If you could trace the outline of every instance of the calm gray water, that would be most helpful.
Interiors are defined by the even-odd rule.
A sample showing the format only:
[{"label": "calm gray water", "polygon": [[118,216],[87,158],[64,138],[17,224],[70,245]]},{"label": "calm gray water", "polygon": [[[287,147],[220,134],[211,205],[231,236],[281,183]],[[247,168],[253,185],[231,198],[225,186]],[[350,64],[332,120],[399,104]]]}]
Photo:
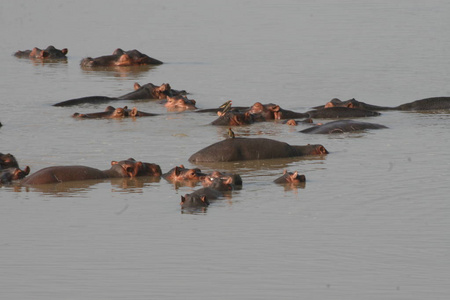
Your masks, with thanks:
[{"label": "calm gray water", "polygon": [[[165,181],[117,180],[35,189],[16,185],[0,187],[0,299],[10,299],[347,299],[449,299],[450,291],[449,114],[387,112],[369,121],[385,124],[389,129],[364,133],[329,136],[304,135],[299,132],[305,125],[294,128],[278,123],[266,123],[233,129],[238,136],[267,137],[295,144],[322,143],[331,153],[323,159],[266,161],[199,166],[204,171],[216,170],[237,172],[244,178],[243,190],[234,191],[230,198],[214,202],[204,214],[182,214],[179,205],[180,197],[196,188],[177,188]],[[229,98],[238,106],[272,102],[294,111],[304,111],[335,98],[355,98],[370,104],[393,106],[427,97],[450,96],[450,36],[450,2],[442,0],[404,1],[286,1],[51,1],[0,1],[0,58],[1,70],[0,152],[14,154],[22,167],[29,165],[33,172],[48,166],[78,164],[107,169],[111,160],[133,158],[159,164],[164,172],[177,165],[195,166],[186,161],[192,153],[226,137],[226,129],[207,125],[216,118],[209,114],[169,113],[156,101],[131,103],[143,111],[158,112],[161,116],[131,120],[76,120],[69,117],[75,112],[102,111],[106,105],[59,108],[50,105],[63,100],[90,95],[118,96],[131,91],[134,83],[170,83],[173,88],[188,90],[201,108],[217,107]],[[117,48],[137,49],[166,63],[160,66],[139,70],[84,72],[78,64],[83,57],[108,54]],[[68,62],[43,64],[13,57],[14,51],[47,46],[69,49]],[[285,169],[306,174],[306,188],[290,190],[272,183]],[[131,105],[122,101],[115,106]]]}]

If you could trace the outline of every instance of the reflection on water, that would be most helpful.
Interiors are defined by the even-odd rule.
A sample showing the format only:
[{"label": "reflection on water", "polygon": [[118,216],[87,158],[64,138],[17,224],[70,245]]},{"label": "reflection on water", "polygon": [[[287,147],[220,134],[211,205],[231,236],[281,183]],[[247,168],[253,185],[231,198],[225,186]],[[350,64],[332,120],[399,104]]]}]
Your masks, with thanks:
[{"label": "reflection on water", "polygon": [[151,71],[155,71],[158,67],[157,65],[140,65],[138,66],[119,66],[97,67],[84,67],[80,66],[84,74],[89,75],[101,76],[106,77],[132,77],[137,79],[144,77],[146,73]]},{"label": "reflection on water", "polygon": [[73,181],[51,184],[36,185],[24,186],[20,185],[20,182],[14,182],[11,187],[14,192],[36,192],[41,193],[44,195],[56,197],[72,197],[86,195],[92,190],[96,188],[97,185],[102,184],[110,183],[112,192],[125,193],[143,193],[143,188],[153,183],[161,182],[159,177],[137,177],[135,178],[116,178],[101,180],[95,180]]}]

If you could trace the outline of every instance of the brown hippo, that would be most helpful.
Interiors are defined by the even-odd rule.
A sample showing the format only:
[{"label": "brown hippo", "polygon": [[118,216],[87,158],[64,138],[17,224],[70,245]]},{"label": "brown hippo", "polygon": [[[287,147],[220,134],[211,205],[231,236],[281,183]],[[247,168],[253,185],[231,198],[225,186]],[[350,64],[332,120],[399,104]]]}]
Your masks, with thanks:
[{"label": "brown hippo", "polygon": [[149,65],[159,65],[164,63],[156,59],[152,58],[147,55],[142,53],[135,49],[134,50],[124,51],[119,48],[114,51],[112,55],[107,55],[94,58],[90,57],[85,58],[81,60],[80,65],[83,67],[91,68],[96,67],[121,66],[126,66]]},{"label": "brown hippo", "polygon": [[198,182],[205,178],[206,174],[201,172],[202,171],[198,168],[185,168],[184,165],[180,165],[173,168],[166,173],[165,172],[162,176],[163,178],[170,182],[191,181]]},{"label": "brown hippo", "polygon": [[129,159],[117,162],[118,161],[111,161],[111,168],[107,170],[101,170],[90,167],[77,165],[67,166],[57,166],[49,167],[39,170],[23,180],[22,179],[22,184],[27,185],[50,184],[71,181],[77,181],[95,179],[120,178],[142,176],[160,176],[161,172],[159,165],[149,163],[145,163],[129,158]]},{"label": "brown hippo", "polygon": [[241,176],[239,174],[223,173],[218,171],[214,171],[206,175],[204,180],[202,180],[202,185],[205,187],[210,186],[213,179],[218,179],[225,183],[226,184],[230,184],[233,189],[240,188],[241,188],[243,184]]},{"label": "brown hippo", "polygon": [[278,184],[298,184],[303,183],[307,180],[306,179],[305,175],[299,175],[297,171],[293,172],[289,172],[286,170],[284,170],[283,175],[273,181]]},{"label": "brown hippo", "polygon": [[316,134],[329,134],[349,132],[362,131],[368,129],[383,129],[388,127],[380,124],[365,122],[361,122],[352,120],[337,120],[320,125],[316,125],[312,127],[299,131],[303,133]]},{"label": "brown hippo", "polygon": [[165,99],[169,96],[182,95],[186,94],[186,91],[182,90],[181,91],[172,89],[169,84],[165,83],[159,86],[149,83],[142,86],[135,82],[134,87],[134,91],[118,97],[96,96],[91,96],[67,100],[52,105],[55,106],[70,106],[83,104],[88,103],[93,104],[106,103],[111,101],[124,100],[144,100],[161,99]]},{"label": "brown hippo", "polygon": [[257,101],[251,108],[250,106],[249,112],[253,114],[261,114],[263,120],[278,120],[283,119],[304,118],[309,118],[308,114],[282,109],[279,105],[270,103],[264,105]]},{"label": "brown hippo", "polygon": [[192,155],[188,160],[193,163],[204,162],[224,162],[248,160],[255,160],[266,159],[283,158],[304,156],[313,155],[321,155],[329,153],[322,145],[293,146],[283,142],[265,138],[231,138],[215,143],[200,150]]},{"label": "brown hippo", "polygon": [[159,114],[157,114],[149,113],[140,111],[139,112],[135,106],[131,110],[126,106],[122,108],[115,108],[111,106],[107,106],[104,112],[89,113],[83,114],[78,113],[74,113],[72,116],[76,118],[105,118],[110,119],[115,118],[136,117],[151,116],[155,116]]},{"label": "brown hippo", "polygon": [[186,96],[182,95],[176,95],[172,97],[171,96],[167,96],[167,100],[165,104],[163,105],[170,111],[176,111],[193,110],[197,109],[196,105],[195,107],[196,101],[192,99],[188,99]]},{"label": "brown hippo", "polygon": [[27,176],[30,172],[30,169],[27,165],[24,170],[21,170],[21,169],[17,167],[13,167],[2,169],[0,169],[0,183],[2,184],[9,183],[12,181],[22,179]]},{"label": "brown hippo", "polygon": [[[394,107],[379,106],[375,105],[367,104],[363,102],[353,99],[342,101],[336,98],[325,104],[324,108],[335,107],[343,107],[363,109],[375,111],[397,110],[406,111],[419,111],[442,110],[446,110],[450,109],[450,97],[434,97],[430,98],[427,98],[407,103]],[[316,108],[322,108],[320,106]]]},{"label": "brown hippo", "polygon": [[31,50],[19,51],[18,51],[13,55],[20,58],[44,59],[66,59],[66,54],[68,53],[68,49],[66,48],[60,50],[55,48],[54,46],[48,46],[46,49],[42,50],[36,47]]}]

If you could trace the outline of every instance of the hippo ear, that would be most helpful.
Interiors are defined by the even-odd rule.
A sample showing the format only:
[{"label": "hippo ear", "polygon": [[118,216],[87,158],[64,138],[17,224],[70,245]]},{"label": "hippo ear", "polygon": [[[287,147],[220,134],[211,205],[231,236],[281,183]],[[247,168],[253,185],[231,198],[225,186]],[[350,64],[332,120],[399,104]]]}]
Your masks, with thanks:
[{"label": "hippo ear", "polygon": [[181,196],[181,200],[180,205],[182,205],[185,201],[187,199],[183,196]]},{"label": "hippo ear", "polygon": [[283,175],[287,174],[287,170],[285,168],[283,171]]},{"label": "hippo ear", "polygon": [[319,153],[320,154],[328,154],[328,151],[324,148],[326,147],[320,146],[317,148],[317,150]]},{"label": "hippo ear", "polygon": [[68,49],[66,48],[64,48],[60,51],[65,55],[68,53]]},{"label": "hippo ear", "polygon": [[180,164],[179,167],[185,169],[185,166],[182,164]]},{"label": "hippo ear", "polygon": [[174,170],[175,175],[178,176],[179,176],[181,172],[180,167],[176,166]]},{"label": "hippo ear", "polygon": [[26,175],[28,175],[30,172],[30,167],[28,166],[27,165],[23,171],[25,174]]},{"label": "hippo ear", "polygon": [[130,178],[131,177],[136,177],[138,175],[139,171],[143,169],[143,165],[141,161],[139,161],[135,163],[128,166],[127,166],[126,170]]},{"label": "hippo ear", "polygon": [[347,104],[346,103],[346,107],[349,108],[355,108],[354,104],[350,102]]},{"label": "hippo ear", "polygon": [[224,184],[229,185],[231,185],[233,180],[231,176],[229,176],[224,182]]},{"label": "hippo ear", "polygon": [[111,161],[111,164],[112,166],[118,164],[118,162],[116,161]]},{"label": "hippo ear", "polygon": [[207,199],[205,195],[202,195],[200,198],[201,201],[205,203],[207,203]]},{"label": "hippo ear", "polygon": [[189,100],[191,101],[194,106],[196,103],[197,102],[193,99]]},{"label": "hippo ear", "polygon": [[140,88],[141,86],[139,83],[135,82],[134,85],[134,89],[136,90]]},{"label": "hippo ear", "polygon": [[105,110],[105,112],[112,111],[113,111],[116,109],[112,106],[107,106]]},{"label": "hippo ear", "polygon": [[278,112],[280,109],[279,105],[273,105],[272,107],[271,105],[269,109],[274,112]]},{"label": "hippo ear", "polygon": [[298,171],[296,171],[291,175],[289,176],[293,179],[296,179],[298,175]]},{"label": "hippo ear", "polygon": [[130,113],[131,118],[132,117],[135,117],[137,115],[138,111],[136,107],[133,107],[133,108]]}]

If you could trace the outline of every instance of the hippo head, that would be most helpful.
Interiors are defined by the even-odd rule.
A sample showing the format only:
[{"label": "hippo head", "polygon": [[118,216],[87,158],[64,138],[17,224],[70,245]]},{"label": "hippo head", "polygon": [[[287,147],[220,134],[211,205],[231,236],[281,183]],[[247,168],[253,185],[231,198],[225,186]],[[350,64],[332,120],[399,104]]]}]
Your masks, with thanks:
[{"label": "hippo head", "polygon": [[180,204],[182,208],[206,208],[210,203],[205,195],[189,194],[184,195],[186,196],[181,196],[181,200]]},{"label": "hippo head", "polygon": [[167,96],[167,101],[164,106],[170,110],[178,110],[176,111],[183,110],[191,110],[196,109],[196,105],[195,107],[196,102],[195,100],[191,100],[186,97],[179,95],[173,97]]},{"label": "hippo head", "polygon": [[203,187],[208,187],[221,191],[229,191],[233,189],[233,177],[231,176],[224,176],[214,177],[206,176],[202,182]]},{"label": "hippo head", "polygon": [[306,179],[304,175],[301,175],[296,171],[292,173],[293,172],[288,172],[285,169],[283,174],[285,178],[287,183],[295,184],[299,184],[305,182]]},{"label": "hippo head", "polygon": [[111,164],[111,170],[112,170],[117,173],[122,177],[134,177],[138,176],[139,172],[141,172],[143,168],[143,166],[142,162],[134,160],[135,159],[130,158],[130,159],[119,161],[112,161]]},{"label": "hippo head", "polygon": [[18,163],[14,156],[12,154],[8,153],[6,154],[0,153],[0,170],[13,167],[18,168]]}]

